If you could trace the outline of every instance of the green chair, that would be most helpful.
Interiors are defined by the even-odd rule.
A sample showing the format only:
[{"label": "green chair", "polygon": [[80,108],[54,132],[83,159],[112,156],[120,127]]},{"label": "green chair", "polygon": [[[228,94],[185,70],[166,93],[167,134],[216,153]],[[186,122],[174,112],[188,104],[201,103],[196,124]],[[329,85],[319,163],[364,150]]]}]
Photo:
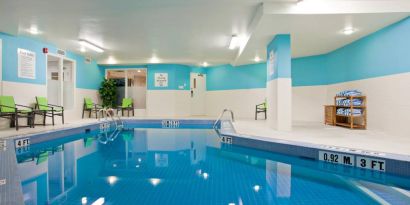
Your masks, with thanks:
[{"label": "green chair", "polygon": [[98,114],[103,107],[101,105],[97,104],[94,103],[92,99],[87,97],[88,98],[84,98],[84,101],[82,114],[82,118],[84,118],[84,115],[87,110],[89,113],[89,117],[90,119],[92,114],[94,111],[96,119],[98,118]]},{"label": "green chair", "polygon": [[255,120],[257,120],[258,114],[259,113],[264,113],[264,117],[266,121],[267,117],[267,109],[266,102],[256,105],[255,114]]},{"label": "green chair", "polygon": [[134,106],[133,99],[131,98],[123,98],[122,103],[122,105],[120,106],[118,106],[117,111],[117,115],[120,110],[121,110],[122,116],[124,116],[124,110],[128,111],[128,118],[131,110],[132,112],[132,116],[134,116]]},{"label": "green chair", "polygon": [[[33,128],[34,126],[34,117],[33,110],[35,110],[31,107],[17,104],[15,104],[14,97],[12,96],[0,96],[0,117],[3,118],[10,119],[10,127],[15,127],[17,131],[20,127],[29,127]],[[18,124],[18,122],[20,118],[26,118],[27,120],[27,126],[22,126]],[[21,109],[17,108],[21,106]]]},{"label": "green chair", "polygon": [[46,117],[51,117],[52,119],[52,125],[55,125],[55,119],[54,121],[55,116],[61,116],[62,120],[62,124],[64,124],[64,107],[62,106],[57,105],[49,104],[47,98],[45,97],[38,97],[37,95],[36,100],[36,104],[35,109],[36,107],[35,113],[43,116],[43,124],[41,125],[45,126],[46,122]]}]

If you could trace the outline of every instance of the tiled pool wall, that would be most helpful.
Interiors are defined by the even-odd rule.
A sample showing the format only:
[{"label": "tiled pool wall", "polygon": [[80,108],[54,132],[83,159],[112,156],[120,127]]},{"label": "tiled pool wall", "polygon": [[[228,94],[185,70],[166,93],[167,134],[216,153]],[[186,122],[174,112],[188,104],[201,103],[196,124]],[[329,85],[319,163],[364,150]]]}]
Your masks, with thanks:
[{"label": "tiled pool wall", "polygon": [[[367,170],[359,172],[353,171],[349,174],[354,176],[361,175],[372,175],[378,178],[383,178],[386,173],[396,175],[403,177],[410,177],[410,156],[386,153],[380,153],[369,151],[361,151],[360,154],[355,150],[334,146],[319,145],[307,143],[291,141],[271,139],[253,136],[249,136],[236,133],[234,129],[230,127],[228,123],[222,123],[221,127],[222,127],[220,134],[224,136],[230,137],[229,142],[235,145],[251,148],[265,151],[278,153],[292,156],[305,158],[319,161],[319,151],[326,151],[335,153],[352,155],[356,157],[363,157],[382,160],[385,160],[385,172],[373,170]],[[344,169],[337,172],[345,172],[350,169]],[[362,170],[361,168],[351,170]],[[331,164],[325,162],[323,164]],[[328,169],[331,169],[330,165]]]},{"label": "tiled pool wall", "polygon": [[[72,135],[82,134],[98,130],[102,127],[100,126],[108,123],[113,130],[115,124],[111,121],[101,121],[99,122],[91,123],[86,125],[75,127],[65,128],[47,131],[42,132],[33,134],[22,135],[18,135],[13,137],[14,140],[24,138],[30,138],[30,143],[34,144],[46,141],[53,140]],[[186,128],[193,125],[197,126],[201,128],[207,128],[211,129],[216,121],[214,120],[189,120],[163,119],[141,120],[135,120],[127,119],[123,121],[126,129],[128,127],[146,126],[153,125],[159,128]],[[218,123],[218,128],[220,123]]]}]

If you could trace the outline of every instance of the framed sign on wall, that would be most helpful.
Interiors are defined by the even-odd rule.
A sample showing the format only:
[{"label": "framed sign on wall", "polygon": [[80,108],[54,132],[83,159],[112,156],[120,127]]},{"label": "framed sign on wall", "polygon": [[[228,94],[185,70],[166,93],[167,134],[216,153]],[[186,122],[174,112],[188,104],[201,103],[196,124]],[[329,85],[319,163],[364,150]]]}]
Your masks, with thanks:
[{"label": "framed sign on wall", "polygon": [[155,82],[155,87],[168,87],[168,73],[155,73],[155,80],[154,78]]},{"label": "framed sign on wall", "polygon": [[18,77],[21,78],[35,79],[36,77],[36,72],[35,68],[36,60],[36,53],[31,51],[19,48],[18,49],[17,51],[18,55]]}]

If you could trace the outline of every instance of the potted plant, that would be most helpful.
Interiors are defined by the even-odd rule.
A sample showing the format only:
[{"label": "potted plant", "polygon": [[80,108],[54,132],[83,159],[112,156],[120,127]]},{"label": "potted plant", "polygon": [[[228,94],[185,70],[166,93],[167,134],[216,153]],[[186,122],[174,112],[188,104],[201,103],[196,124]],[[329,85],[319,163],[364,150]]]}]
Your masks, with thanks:
[{"label": "potted plant", "polygon": [[116,83],[113,79],[105,79],[101,84],[101,86],[99,90],[99,93],[102,100],[102,103],[103,107],[108,108],[113,108],[115,104],[117,96],[117,92]]}]

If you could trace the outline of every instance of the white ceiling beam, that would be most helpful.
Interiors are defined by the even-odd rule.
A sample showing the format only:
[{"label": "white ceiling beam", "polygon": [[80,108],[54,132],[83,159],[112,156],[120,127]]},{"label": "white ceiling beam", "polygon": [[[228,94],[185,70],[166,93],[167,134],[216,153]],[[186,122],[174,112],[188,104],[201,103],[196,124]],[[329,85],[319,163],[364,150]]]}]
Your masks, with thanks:
[{"label": "white ceiling beam", "polygon": [[264,15],[275,14],[348,14],[371,13],[395,13],[410,12],[410,0],[379,0],[375,1],[365,0],[349,0],[341,1],[319,0],[305,0],[297,5],[296,2],[287,2],[265,3],[263,7],[263,11]]},{"label": "white ceiling beam", "polygon": [[235,66],[241,55],[245,49],[251,36],[258,26],[259,25],[263,15],[263,4],[260,4],[256,9],[253,16],[251,21],[247,28],[243,38],[244,38],[242,43],[239,48],[238,52],[233,62],[230,63]]}]

